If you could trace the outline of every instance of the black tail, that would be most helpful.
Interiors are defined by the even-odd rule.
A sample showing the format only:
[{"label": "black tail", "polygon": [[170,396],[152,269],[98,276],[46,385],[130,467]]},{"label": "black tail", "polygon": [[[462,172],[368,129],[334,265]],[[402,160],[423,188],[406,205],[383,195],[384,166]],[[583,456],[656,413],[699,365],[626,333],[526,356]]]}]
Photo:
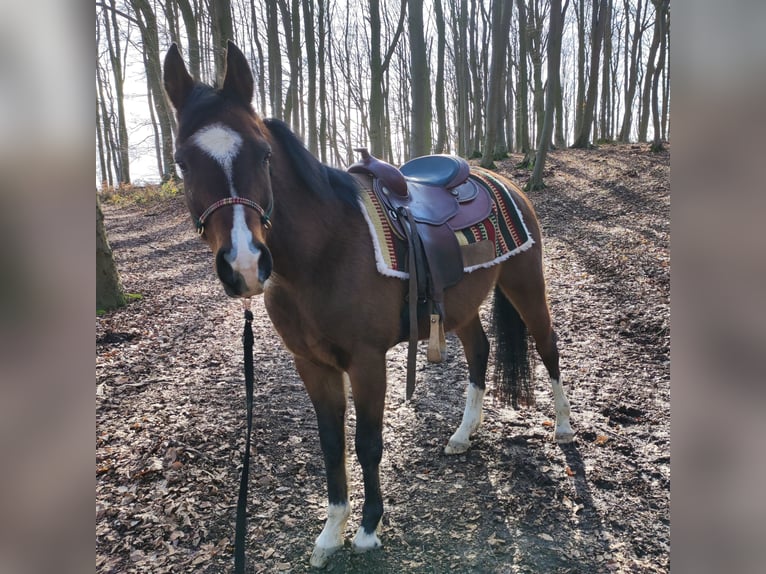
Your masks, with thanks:
[{"label": "black tail", "polygon": [[534,403],[532,372],[528,350],[529,344],[527,329],[518,312],[497,286],[495,291],[492,314],[492,320],[490,328],[495,342],[495,364],[494,379],[496,396],[505,404],[510,403],[516,409],[519,405],[530,406]]}]

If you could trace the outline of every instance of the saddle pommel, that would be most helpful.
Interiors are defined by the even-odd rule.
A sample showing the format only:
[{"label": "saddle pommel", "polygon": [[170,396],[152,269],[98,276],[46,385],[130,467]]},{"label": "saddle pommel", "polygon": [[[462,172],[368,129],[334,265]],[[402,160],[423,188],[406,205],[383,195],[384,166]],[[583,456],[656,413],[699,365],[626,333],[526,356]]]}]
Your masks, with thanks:
[{"label": "saddle pommel", "polygon": [[398,169],[392,165],[379,160],[370,154],[366,148],[357,148],[354,151],[361,153],[362,159],[358,162],[352,164],[347,171],[351,173],[358,173],[367,174],[380,180],[383,185],[389,190],[400,197],[408,197],[407,183],[404,177]]}]

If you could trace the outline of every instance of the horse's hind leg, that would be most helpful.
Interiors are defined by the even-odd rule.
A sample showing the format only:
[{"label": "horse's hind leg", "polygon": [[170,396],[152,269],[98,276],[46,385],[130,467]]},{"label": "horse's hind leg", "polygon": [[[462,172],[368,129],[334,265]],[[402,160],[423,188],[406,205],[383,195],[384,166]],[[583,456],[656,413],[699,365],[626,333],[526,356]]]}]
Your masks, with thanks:
[{"label": "horse's hind leg", "polygon": [[328,501],[327,520],[321,534],[317,537],[310,561],[313,567],[323,567],[333,553],[343,546],[345,526],[350,513],[347,488],[345,449],[345,431],[346,391],[345,377],[342,372],[334,368],[296,357],[296,366],[314,406],[317,417],[320,442],[324,457],[327,479]]},{"label": "horse's hind leg", "polygon": [[501,275],[499,285],[504,295],[509,299],[521,316],[535,342],[536,348],[549,374],[554,401],[556,420],[554,438],[558,443],[570,443],[575,435],[570,423],[570,404],[563,387],[559,364],[559,355],[555,332],[553,328],[545,292],[545,284],[541,264],[534,273],[521,273],[516,269],[506,267]]},{"label": "horse's hind leg", "polygon": [[467,388],[466,404],[461,424],[449,440],[443,451],[447,454],[459,454],[465,452],[470,446],[470,435],[477,430],[482,420],[482,407],[485,391],[485,384],[487,364],[489,355],[489,344],[479,318],[478,313],[468,324],[455,332],[462,342],[469,369],[469,382]]}]

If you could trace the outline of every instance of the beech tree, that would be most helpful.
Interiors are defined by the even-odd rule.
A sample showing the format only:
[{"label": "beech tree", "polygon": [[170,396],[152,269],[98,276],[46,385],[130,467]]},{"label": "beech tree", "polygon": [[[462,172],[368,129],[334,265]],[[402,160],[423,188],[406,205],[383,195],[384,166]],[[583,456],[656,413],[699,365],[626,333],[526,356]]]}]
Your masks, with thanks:
[{"label": "beech tree", "polygon": [[97,207],[96,276],[96,309],[108,310],[123,306],[126,301],[124,291],[114,259],[112,251],[107,238],[104,223],[104,218],[98,194],[96,195]]}]

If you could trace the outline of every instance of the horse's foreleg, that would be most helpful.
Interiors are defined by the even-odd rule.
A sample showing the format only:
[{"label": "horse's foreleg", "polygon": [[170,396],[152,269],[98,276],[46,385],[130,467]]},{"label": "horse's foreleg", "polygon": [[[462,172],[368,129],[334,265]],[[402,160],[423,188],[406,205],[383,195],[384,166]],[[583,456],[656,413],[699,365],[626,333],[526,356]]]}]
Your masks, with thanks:
[{"label": "horse's foreleg", "polygon": [[310,562],[313,567],[323,567],[333,553],[343,546],[345,526],[350,513],[350,507],[348,499],[345,452],[345,432],[346,386],[343,373],[331,367],[317,364],[307,360],[296,358],[296,364],[315,409],[317,417],[320,442],[324,457],[327,479],[328,501],[327,521],[321,533],[316,539]]},{"label": "horse's foreleg", "polygon": [[379,468],[383,450],[382,425],[386,387],[385,353],[371,352],[365,356],[356,355],[349,370],[356,413],[356,430],[355,445],[357,457],[362,468],[364,487],[364,499],[361,524],[352,542],[353,551],[362,552],[381,547],[382,543],[378,537],[377,532],[383,512],[383,501],[380,487]]},{"label": "horse's foreleg", "polygon": [[461,424],[449,440],[443,451],[447,454],[459,454],[465,452],[470,446],[470,435],[476,431],[482,422],[482,408],[485,391],[485,384],[487,364],[489,355],[489,344],[478,315],[464,327],[455,332],[462,342],[469,369],[469,382],[467,388],[466,404]]}]

